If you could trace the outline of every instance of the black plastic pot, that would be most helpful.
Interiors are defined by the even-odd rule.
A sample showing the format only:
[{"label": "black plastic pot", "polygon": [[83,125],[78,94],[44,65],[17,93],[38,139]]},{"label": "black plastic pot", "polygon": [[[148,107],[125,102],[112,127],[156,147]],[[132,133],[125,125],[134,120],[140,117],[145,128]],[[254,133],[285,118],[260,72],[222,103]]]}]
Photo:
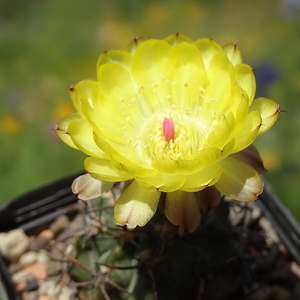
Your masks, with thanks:
[{"label": "black plastic pot", "polygon": [[[68,214],[73,214],[76,210],[77,200],[71,190],[71,185],[74,179],[83,173],[80,172],[25,194],[11,201],[0,206],[0,232],[9,231],[16,228],[22,228],[28,235],[37,234],[50,225],[59,215]],[[300,265],[300,228],[299,224],[288,210],[282,203],[266,182],[265,189],[260,200],[256,202],[264,215],[268,218],[281,240],[296,262]],[[9,274],[6,268],[4,259],[0,256],[0,276],[2,283],[2,287],[0,284],[0,300],[21,300],[15,290]]]}]

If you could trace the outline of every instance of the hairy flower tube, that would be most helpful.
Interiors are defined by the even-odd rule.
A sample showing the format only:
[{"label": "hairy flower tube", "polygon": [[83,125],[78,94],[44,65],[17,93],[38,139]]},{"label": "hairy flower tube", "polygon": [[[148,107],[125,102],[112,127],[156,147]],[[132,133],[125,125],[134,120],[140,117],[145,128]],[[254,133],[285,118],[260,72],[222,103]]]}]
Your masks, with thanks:
[{"label": "hairy flower tube", "polygon": [[[265,170],[256,149],[251,145],[257,136],[265,132],[274,124],[280,111],[278,104],[272,100],[264,98],[254,99],[256,85],[252,68],[242,62],[240,51],[235,44],[229,44],[222,48],[213,39],[202,39],[193,41],[179,33],[162,40],[152,39],[134,39],[126,51],[107,51],[100,56],[97,66],[97,80],[83,80],[69,90],[77,112],[68,115],[61,120],[57,126],[57,133],[65,143],[87,154],[84,165],[89,176],[98,182],[95,186],[86,179],[83,189],[95,189],[98,194],[110,189],[115,182],[127,181],[123,192],[117,201],[114,210],[114,219],[117,225],[129,229],[145,225],[155,213],[160,199],[170,222],[179,226],[179,234],[183,235],[196,229],[200,220],[200,210],[216,206],[219,202],[222,194],[236,200],[249,202],[257,200],[263,189],[263,182],[258,174]],[[75,193],[80,184],[76,181]]]}]

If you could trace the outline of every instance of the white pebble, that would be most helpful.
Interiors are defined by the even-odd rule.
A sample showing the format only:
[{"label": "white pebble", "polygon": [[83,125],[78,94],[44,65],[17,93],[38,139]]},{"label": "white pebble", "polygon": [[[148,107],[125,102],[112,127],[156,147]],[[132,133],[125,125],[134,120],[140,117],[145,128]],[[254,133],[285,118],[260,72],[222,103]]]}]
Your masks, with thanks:
[{"label": "white pebble", "polygon": [[19,264],[22,266],[24,266],[32,264],[36,262],[37,260],[37,253],[32,251],[30,251],[25,253],[20,257],[19,262]]},{"label": "white pebble", "polygon": [[34,279],[33,275],[30,272],[23,270],[13,273],[11,277],[14,284],[17,284],[22,282],[26,282],[30,281]]},{"label": "white pebble", "polygon": [[37,254],[37,262],[48,262],[50,261],[50,257],[48,251],[44,250],[46,249],[42,249],[38,251]]},{"label": "white pebble", "polygon": [[21,229],[16,229],[6,233],[0,233],[0,251],[4,257],[11,261],[17,261],[23,253],[25,253],[29,246],[29,239]]},{"label": "white pebble", "polygon": [[66,299],[70,300],[74,300],[77,293],[77,289],[74,287],[70,287],[64,286],[58,298],[58,300],[66,300]]}]

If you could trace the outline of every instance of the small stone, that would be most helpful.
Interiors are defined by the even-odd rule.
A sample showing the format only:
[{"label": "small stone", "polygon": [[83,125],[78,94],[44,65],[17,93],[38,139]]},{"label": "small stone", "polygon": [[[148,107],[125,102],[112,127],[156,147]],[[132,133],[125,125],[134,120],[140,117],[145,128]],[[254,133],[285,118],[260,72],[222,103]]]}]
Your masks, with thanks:
[{"label": "small stone", "polygon": [[266,239],[267,243],[272,244],[280,244],[280,240],[274,228],[270,222],[266,217],[261,217],[259,220],[259,225],[263,230],[266,237]]},{"label": "small stone", "polygon": [[291,293],[289,291],[282,287],[277,285],[273,285],[271,288],[271,299],[274,300],[289,300],[291,297]]},{"label": "small stone", "polygon": [[21,282],[17,284],[15,288],[18,293],[28,292],[33,291],[38,289],[39,285],[38,281],[34,279],[27,282]]},{"label": "small stone", "polygon": [[47,273],[49,276],[53,276],[58,274],[62,271],[62,267],[63,263],[59,261],[50,261],[48,264],[47,269]]},{"label": "small stone", "polygon": [[8,272],[11,274],[15,273],[21,270],[22,268],[20,264],[18,263],[14,263],[16,264],[10,264],[8,267]]},{"label": "small stone", "polygon": [[27,282],[34,279],[32,274],[30,272],[23,270],[22,270],[18,272],[13,274],[12,275],[11,277],[14,284],[18,284],[22,282]]},{"label": "small stone", "polygon": [[47,251],[48,250],[42,249],[38,251],[37,254],[37,262],[49,262],[50,260],[49,252]]},{"label": "small stone", "polygon": [[292,263],[291,261],[291,270],[298,278],[299,280],[300,278],[300,267],[297,263],[293,261]]},{"label": "small stone", "polygon": [[65,215],[61,215],[51,224],[49,228],[53,233],[55,236],[62,232],[65,229],[69,226],[70,222],[67,216]]},{"label": "small stone", "polygon": [[38,262],[24,267],[24,270],[27,271],[33,275],[33,277],[39,280],[45,280],[47,277],[47,263],[42,262]]},{"label": "small stone", "polygon": [[0,251],[5,258],[13,262],[14,262],[18,261],[19,257],[28,249],[29,245],[29,238],[27,237],[22,229],[16,229],[6,233],[0,233]]},{"label": "small stone", "polygon": [[25,291],[29,291],[28,292],[37,290],[39,287],[39,282],[36,280],[34,279],[28,282],[27,283],[25,287]]},{"label": "small stone", "polygon": [[76,296],[77,292],[77,289],[74,287],[70,287],[64,286],[59,295],[58,300],[63,300],[67,299],[70,300],[74,300]]},{"label": "small stone", "polygon": [[38,300],[51,300],[51,297],[47,295],[43,295],[39,297]]},{"label": "small stone", "polygon": [[46,280],[41,282],[40,283],[39,293],[41,296],[43,295],[47,296],[46,295],[50,297],[55,296],[56,290],[56,283],[52,280]]},{"label": "small stone", "polygon": [[29,291],[31,292],[26,292],[22,293],[22,299],[25,300],[37,300],[39,299],[39,295],[38,291]]},{"label": "small stone", "polygon": [[260,208],[259,209],[258,205],[251,205],[251,206],[250,214],[249,225],[252,226],[258,222],[262,216],[262,212]]},{"label": "small stone", "polygon": [[47,230],[43,230],[37,237],[37,238],[44,237],[42,238],[52,239],[54,237],[54,233],[49,229],[45,229]]},{"label": "small stone", "polygon": [[33,251],[30,251],[25,253],[20,257],[19,262],[19,264],[22,266],[24,266],[32,264],[36,262],[37,260],[37,253]]},{"label": "small stone", "polygon": [[245,202],[237,202],[239,203],[233,202],[232,204],[232,200],[229,198],[225,197],[224,201],[231,203],[231,204],[229,207],[229,213],[228,218],[231,224],[235,227],[240,225],[240,224],[245,222],[245,221],[246,215],[245,217],[246,211],[249,215],[249,211],[245,208],[247,208],[247,203]]},{"label": "small stone", "polygon": [[50,241],[54,238],[54,235],[52,231],[48,229],[42,231],[31,244],[30,247],[31,250],[36,252],[42,249],[44,249],[48,246]]},{"label": "small stone", "polygon": [[26,283],[25,281],[18,283],[15,287],[16,291],[19,293],[21,293],[25,291]]}]

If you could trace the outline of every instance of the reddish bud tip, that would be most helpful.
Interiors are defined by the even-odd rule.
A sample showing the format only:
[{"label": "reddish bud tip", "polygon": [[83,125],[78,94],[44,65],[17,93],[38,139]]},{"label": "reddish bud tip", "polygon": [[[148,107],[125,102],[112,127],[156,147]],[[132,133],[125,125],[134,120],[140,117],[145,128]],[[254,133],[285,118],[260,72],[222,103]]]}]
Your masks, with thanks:
[{"label": "reddish bud tip", "polygon": [[137,37],[134,37],[133,41],[137,47],[138,45],[138,43],[139,37],[135,36]]}]

